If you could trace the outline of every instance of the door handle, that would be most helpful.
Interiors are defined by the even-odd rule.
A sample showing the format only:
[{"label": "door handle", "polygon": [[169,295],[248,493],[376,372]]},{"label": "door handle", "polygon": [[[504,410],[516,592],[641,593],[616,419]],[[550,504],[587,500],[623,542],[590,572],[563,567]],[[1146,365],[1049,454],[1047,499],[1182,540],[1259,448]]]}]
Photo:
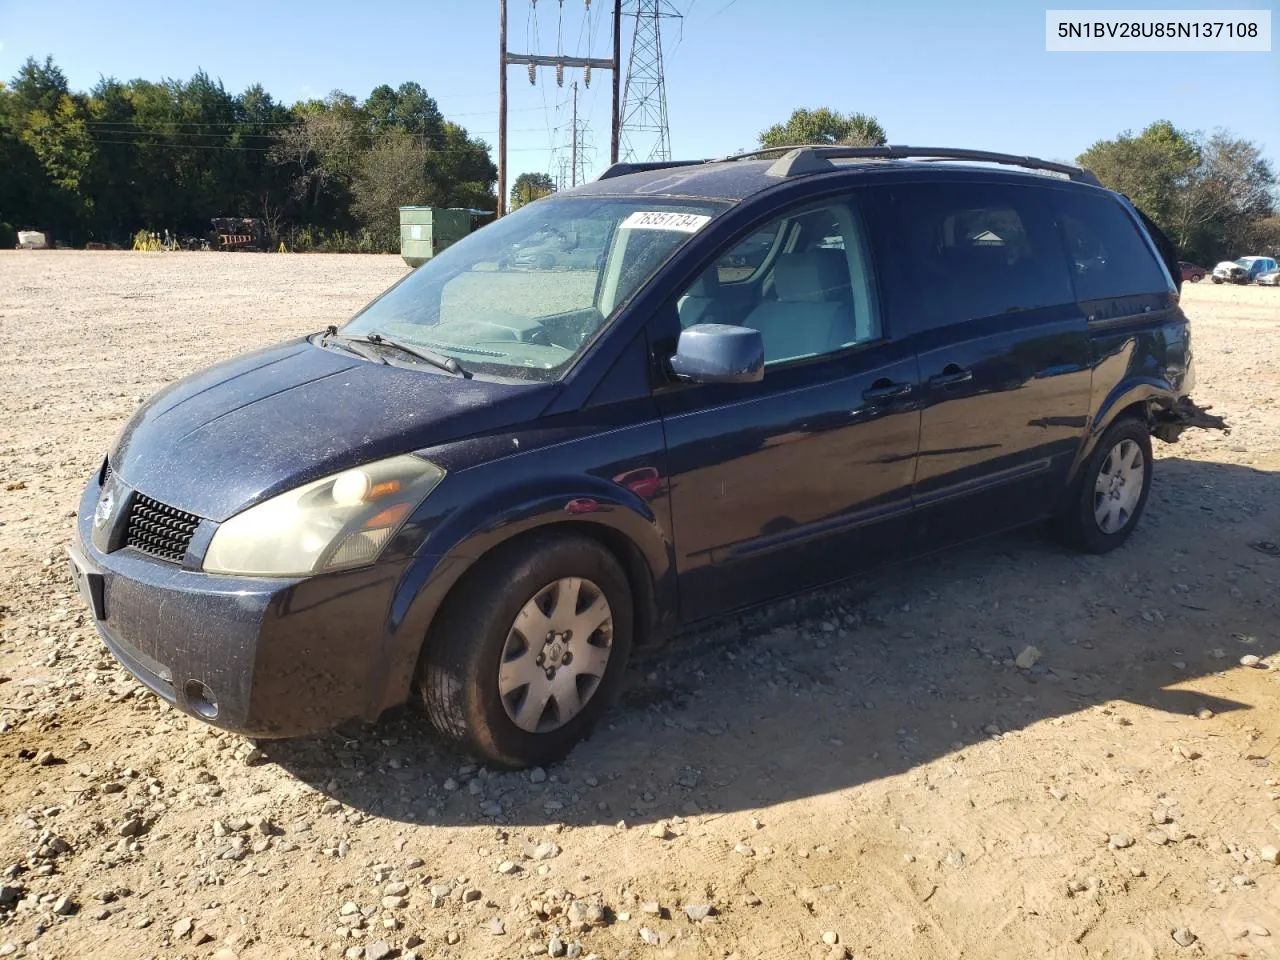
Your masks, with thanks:
[{"label": "door handle", "polygon": [[908,383],[897,383],[881,377],[871,387],[863,391],[864,400],[874,402],[906,397],[912,390],[912,385]]},{"label": "door handle", "polygon": [[954,363],[946,365],[941,373],[928,378],[930,386],[945,388],[972,380],[973,375],[971,370]]}]

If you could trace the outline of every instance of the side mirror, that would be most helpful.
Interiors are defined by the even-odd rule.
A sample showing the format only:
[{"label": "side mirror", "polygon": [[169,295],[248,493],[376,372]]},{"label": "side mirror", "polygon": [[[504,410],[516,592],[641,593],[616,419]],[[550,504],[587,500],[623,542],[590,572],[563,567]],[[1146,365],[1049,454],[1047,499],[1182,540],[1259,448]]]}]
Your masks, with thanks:
[{"label": "side mirror", "polygon": [[677,379],[697,383],[740,383],[755,382],[762,379],[764,368],[764,347],[762,335],[758,330],[740,326],[710,323],[695,325],[683,330],[679,338],[676,354],[669,359],[671,368]]}]

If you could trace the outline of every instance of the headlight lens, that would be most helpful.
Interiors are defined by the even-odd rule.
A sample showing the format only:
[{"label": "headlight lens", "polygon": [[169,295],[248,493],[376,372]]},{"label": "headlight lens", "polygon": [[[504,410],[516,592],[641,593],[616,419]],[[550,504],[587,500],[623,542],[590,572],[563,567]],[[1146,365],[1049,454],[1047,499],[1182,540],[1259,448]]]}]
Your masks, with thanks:
[{"label": "headlight lens", "polygon": [[442,480],[446,472],[433,464],[410,454],[372,463],[316,481],[256,505],[227,520],[217,529],[205,554],[203,568],[206,572],[255,576],[299,576],[363,566],[373,562],[412,511]]}]

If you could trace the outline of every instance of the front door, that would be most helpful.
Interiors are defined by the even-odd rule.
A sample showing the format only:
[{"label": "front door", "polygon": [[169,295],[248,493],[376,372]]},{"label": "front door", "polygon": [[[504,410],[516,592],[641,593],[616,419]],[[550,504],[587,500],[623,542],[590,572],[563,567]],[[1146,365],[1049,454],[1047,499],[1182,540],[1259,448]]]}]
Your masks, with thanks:
[{"label": "front door", "polygon": [[1087,319],[1075,300],[1066,253],[1046,188],[1007,183],[958,181],[896,185],[878,197],[879,219],[884,229],[885,259],[893,264],[890,284],[891,315],[896,328],[906,330],[919,358],[923,404],[919,456],[914,485],[913,547],[926,549],[1024,523],[1051,511],[1056,506],[1089,420],[1091,379],[1091,349]]},{"label": "front door", "polygon": [[798,209],[755,232],[724,254],[678,301],[682,323],[711,322],[738,324],[761,330],[767,353],[763,381],[737,385],[669,385],[656,391],[666,435],[682,619],[699,619],[838,579],[862,567],[902,556],[919,431],[917,364],[911,349],[884,338],[859,213],[851,201]]}]

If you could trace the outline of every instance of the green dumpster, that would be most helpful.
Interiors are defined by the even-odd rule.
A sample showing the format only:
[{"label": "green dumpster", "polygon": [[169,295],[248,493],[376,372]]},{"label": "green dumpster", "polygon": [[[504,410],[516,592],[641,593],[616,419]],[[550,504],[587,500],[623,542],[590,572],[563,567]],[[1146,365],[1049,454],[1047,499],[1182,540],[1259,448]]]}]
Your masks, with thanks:
[{"label": "green dumpster", "polygon": [[415,268],[472,231],[472,211],[465,209],[443,208],[427,206],[400,206],[401,254],[406,263]]}]

